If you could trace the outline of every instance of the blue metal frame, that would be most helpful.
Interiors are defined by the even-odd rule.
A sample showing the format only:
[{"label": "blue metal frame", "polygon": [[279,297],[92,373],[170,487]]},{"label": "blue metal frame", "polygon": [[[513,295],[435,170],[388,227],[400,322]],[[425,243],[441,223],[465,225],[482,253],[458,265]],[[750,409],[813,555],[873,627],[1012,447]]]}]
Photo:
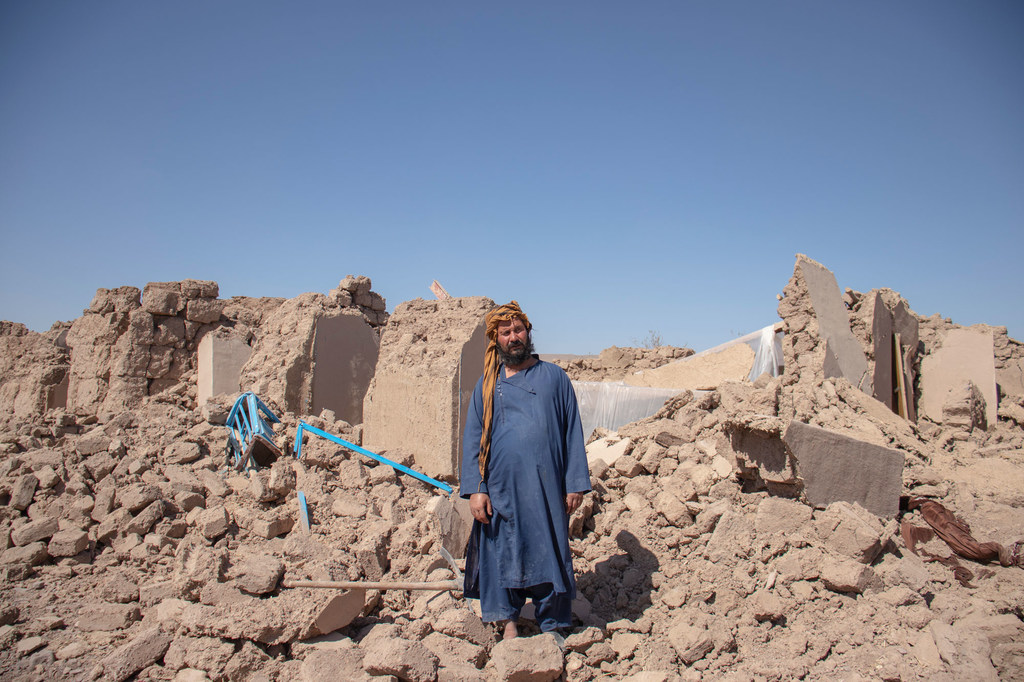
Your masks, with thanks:
[{"label": "blue metal frame", "polygon": [[[229,431],[228,443],[232,453],[233,464],[238,468],[243,464],[242,459],[245,452],[255,437],[260,437],[273,444],[274,434],[268,423],[280,423],[280,420],[252,391],[244,392],[234,403],[226,420],[226,427]],[[247,465],[254,465],[254,462],[246,462]]]},{"label": "blue metal frame", "polygon": [[434,479],[401,464],[393,461],[310,425],[300,420],[297,428],[294,451],[297,458],[301,458],[301,451],[304,430],[327,439],[355,452],[362,454],[376,461],[390,466],[421,481],[425,482],[449,494],[455,492],[452,487],[440,481]]}]

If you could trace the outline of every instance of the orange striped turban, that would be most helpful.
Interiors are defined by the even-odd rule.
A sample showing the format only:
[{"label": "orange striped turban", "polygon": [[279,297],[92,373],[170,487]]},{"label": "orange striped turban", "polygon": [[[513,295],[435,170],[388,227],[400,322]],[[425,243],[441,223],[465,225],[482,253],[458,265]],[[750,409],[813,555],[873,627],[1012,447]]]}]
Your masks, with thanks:
[{"label": "orange striped turban", "polygon": [[483,426],[480,445],[479,462],[481,481],[485,480],[490,447],[493,417],[493,397],[499,370],[499,359],[497,341],[497,331],[499,323],[520,319],[528,330],[532,330],[532,324],[514,299],[508,303],[490,310],[485,317],[486,334],[489,340],[485,354],[482,391],[483,405]]}]

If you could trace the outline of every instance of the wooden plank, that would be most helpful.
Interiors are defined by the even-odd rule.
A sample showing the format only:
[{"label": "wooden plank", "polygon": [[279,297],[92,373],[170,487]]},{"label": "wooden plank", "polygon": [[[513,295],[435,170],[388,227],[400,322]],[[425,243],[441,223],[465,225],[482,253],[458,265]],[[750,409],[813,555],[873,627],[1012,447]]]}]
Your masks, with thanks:
[{"label": "wooden plank", "polygon": [[907,404],[908,402],[903,361],[903,349],[901,343],[901,335],[897,332],[893,334],[894,354],[896,381],[898,414],[906,420],[908,417]]},{"label": "wooden plank", "polygon": [[369,581],[364,582],[354,581],[317,581],[297,580],[295,581],[283,581],[282,586],[286,588],[307,588],[340,589],[348,590],[353,589],[368,589],[385,590],[392,589],[438,591],[454,590],[461,591],[463,587],[462,582],[455,580],[448,580],[428,582],[382,581],[375,582]]},{"label": "wooden plank", "polygon": [[431,282],[430,289],[435,295],[439,300],[446,300],[451,298],[451,297],[441,284],[435,279]]}]

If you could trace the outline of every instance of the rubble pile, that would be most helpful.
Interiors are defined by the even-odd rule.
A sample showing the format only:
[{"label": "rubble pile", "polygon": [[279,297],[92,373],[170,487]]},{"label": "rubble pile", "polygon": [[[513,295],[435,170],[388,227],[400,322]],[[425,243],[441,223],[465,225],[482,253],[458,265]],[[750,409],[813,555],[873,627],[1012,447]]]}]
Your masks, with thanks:
[{"label": "rubble pile", "polygon": [[615,346],[605,349],[596,357],[583,356],[571,358],[555,357],[550,361],[564,369],[572,381],[619,381],[636,372],[663,366],[675,360],[688,357],[694,354],[694,349],[664,345],[652,348],[644,347],[626,347],[620,348]]},{"label": "rubble pile", "polygon": [[[894,291],[845,292],[849,318],[837,314],[821,266],[801,256],[778,309],[786,332],[784,374],[722,383],[709,392],[682,391],[655,413],[588,444],[593,491],[569,521],[579,593],[573,607],[576,627],[557,638],[524,622],[519,639],[502,641],[458,591],[289,587],[292,581],[429,582],[455,578],[440,548],[460,556],[469,526],[464,504],[429,485],[327,440],[308,435],[299,460],[291,456],[298,419],[362,445],[362,428],[327,409],[310,416],[292,404],[279,378],[306,361],[307,320],[341,313],[346,290],[254,305],[224,302],[218,326],[256,341],[245,375],[248,382],[267,381],[264,399],[283,420],[273,428],[285,457],[249,475],[226,466],[224,417],[233,395],[198,404],[196,373],[186,326],[180,347],[131,332],[143,317],[129,290],[105,293],[87,325],[110,333],[107,355],[98,341],[86,346],[92,363],[112,368],[105,384],[88,372],[96,399],[68,408],[14,410],[20,396],[37,407],[45,399],[43,373],[73,366],[83,343],[74,344],[69,366],[57,350],[61,328],[37,337],[5,325],[1,350],[30,360],[4,358],[0,446],[0,675],[6,679],[277,680],[700,680],[861,679],[906,680],[1017,679],[1024,677],[1024,570],[1017,563],[1024,530],[1024,388],[1020,386],[1023,348],[998,328],[968,328],[992,338],[997,405],[990,405],[980,380],[952,386],[938,410],[907,420],[882,400],[896,371],[878,371],[891,348],[912,380],[904,389],[918,404],[929,362],[960,328],[940,318],[918,318]],[[993,550],[987,563],[956,557],[939,535],[923,533],[935,508],[906,500],[933,500],[963,519],[955,528]],[[124,362],[144,346],[151,358],[171,347],[167,380],[126,402],[113,377],[138,378],[138,364]],[[394,349],[434,358],[425,337],[399,315],[394,327],[414,336]],[[420,453],[404,445],[380,453],[410,467]],[[887,319],[902,345],[882,341]],[[467,325],[460,344],[476,333]]]}]

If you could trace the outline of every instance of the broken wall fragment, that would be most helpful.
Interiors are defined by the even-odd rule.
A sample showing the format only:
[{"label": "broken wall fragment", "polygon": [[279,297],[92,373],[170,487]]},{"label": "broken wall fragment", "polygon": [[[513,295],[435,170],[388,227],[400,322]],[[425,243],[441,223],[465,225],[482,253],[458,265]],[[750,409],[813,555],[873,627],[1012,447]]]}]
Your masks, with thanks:
[{"label": "broken wall fragment", "polygon": [[865,392],[871,393],[871,379],[863,349],[850,329],[850,320],[833,273],[822,265],[802,254],[798,254],[793,275],[784,290],[784,296],[778,307],[778,312],[784,323],[783,351],[786,374],[791,376],[793,382],[804,379],[843,377]]},{"label": "broken wall fragment", "polygon": [[461,443],[466,411],[474,388],[483,371],[483,358],[487,343],[483,317],[495,304],[486,297],[466,297],[435,301],[415,300],[397,305],[383,333],[377,368],[364,402],[363,441],[376,450],[402,449],[415,453],[415,468],[432,477],[451,477],[457,473],[461,456]]},{"label": "broken wall fragment", "polygon": [[782,439],[793,458],[796,470],[803,483],[803,495],[810,504],[817,507],[826,507],[833,502],[842,501],[856,503],[878,516],[892,518],[898,513],[902,482],[904,455],[900,451],[864,442],[824,429],[793,420],[782,435]]},{"label": "broken wall fragment", "polygon": [[985,416],[988,424],[995,424],[998,405],[996,387],[993,339],[991,331],[971,328],[954,328],[941,335],[941,346],[922,359],[920,387],[921,393],[919,404],[921,415],[936,423],[943,423],[943,407],[951,391],[959,390],[967,382],[973,383],[980,392],[985,402]]}]

